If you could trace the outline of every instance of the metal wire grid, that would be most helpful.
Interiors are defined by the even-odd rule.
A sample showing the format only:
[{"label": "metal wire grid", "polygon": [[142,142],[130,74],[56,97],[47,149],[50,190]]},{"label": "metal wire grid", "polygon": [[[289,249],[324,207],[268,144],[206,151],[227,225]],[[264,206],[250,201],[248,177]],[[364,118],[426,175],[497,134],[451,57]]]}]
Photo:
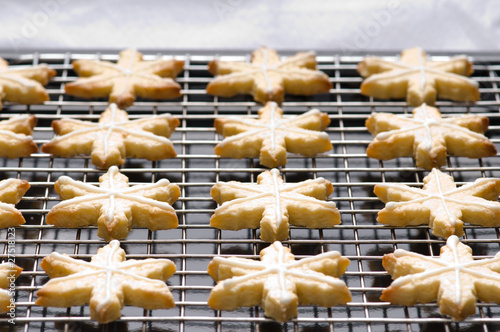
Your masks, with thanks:
[{"label": "metal wire grid", "polygon": [[[131,185],[167,178],[181,187],[182,194],[175,206],[181,224],[177,229],[153,232],[136,228],[122,244],[129,258],[167,258],[176,262],[177,272],[168,282],[176,301],[175,309],[147,311],[139,308],[125,307],[121,321],[101,326],[90,321],[88,306],[67,309],[35,307],[36,292],[48,279],[40,266],[41,259],[55,250],[88,260],[104,242],[98,238],[96,228],[72,229],[55,228],[45,224],[46,213],[60,200],[53,188],[54,181],[63,174],[95,185],[103,171],[97,170],[86,157],[68,159],[37,153],[28,158],[0,161],[1,178],[15,177],[28,180],[32,186],[18,206],[27,220],[26,224],[16,229],[15,262],[24,268],[16,292],[16,325],[9,324],[7,316],[0,318],[0,331],[237,331],[436,331],[467,330],[496,331],[500,326],[500,306],[478,303],[478,314],[459,324],[441,316],[436,304],[424,304],[413,307],[392,306],[379,300],[380,292],[392,281],[381,265],[382,254],[401,248],[429,255],[437,255],[444,241],[431,235],[426,227],[390,228],[375,223],[376,213],[383,205],[372,193],[374,185],[381,182],[398,182],[419,186],[427,172],[416,168],[411,157],[382,162],[366,158],[365,149],[372,138],[363,125],[370,112],[386,111],[404,114],[410,112],[404,102],[375,101],[359,94],[361,79],[354,71],[360,56],[318,55],[319,68],[330,76],[334,86],[329,94],[307,98],[287,96],[283,106],[286,115],[299,114],[315,106],[330,115],[332,122],[327,130],[334,146],[334,150],[312,159],[289,155],[289,163],[281,170],[288,183],[321,176],[333,182],[335,191],[330,199],[337,203],[342,216],[342,224],[332,229],[314,230],[292,227],[289,240],[284,242],[300,258],[330,250],[338,250],[352,261],[344,277],[354,299],[345,306],[327,308],[300,306],[298,318],[281,325],[265,318],[260,307],[244,308],[231,312],[212,311],[205,302],[214,283],[205,271],[209,262],[215,255],[233,255],[255,259],[265,246],[256,230],[222,231],[209,228],[208,221],[216,206],[208,193],[215,182],[233,180],[253,183],[263,170],[256,160],[219,159],[213,153],[213,147],[221,139],[213,130],[213,119],[218,116],[232,114],[256,116],[257,105],[247,97],[225,99],[208,96],[203,90],[210,79],[206,65],[214,56],[182,54],[177,56],[186,61],[185,70],[177,80],[183,87],[183,96],[177,100],[162,102],[139,101],[128,109],[131,119],[168,112],[181,119],[181,125],[172,137],[178,156],[173,159],[155,162],[128,160],[121,170],[130,178]],[[45,62],[58,71],[48,88],[51,101],[37,106],[4,105],[0,120],[28,112],[38,115],[39,122],[33,136],[39,145],[53,137],[50,121],[68,116],[95,122],[108,103],[104,100],[90,102],[64,95],[64,84],[77,78],[71,68],[71,60],[83,58],[99,58],[115,61],[117,54],[40,54],[34,53],[11,59],[13,64],[34,64]],[[500,141],[500,106],[499,85],[500,58],[476,58],[474,78],[480,82],[482,101],[472,105],[442,101],[437,103],[443,114],[471,113],[489,116],[491,124],[488,134],[498,148]],[[499,156],[480,160],[450,157],[444,171],[449,172],[460,185],[480,177],[500,176]],[[491,257],[499,250],[500,236],[499,229],[465,225],[464,242],[472,247],[476,258]],[[9,233],[1,229],[2,259],[7,259]],[[222,59],[241,61],[248,60],[247,55],[222,56]],[[161,53],[145,55],[147,60],[159,57]],[[445,60],[447,56],[439,56],[435,60]]]}]

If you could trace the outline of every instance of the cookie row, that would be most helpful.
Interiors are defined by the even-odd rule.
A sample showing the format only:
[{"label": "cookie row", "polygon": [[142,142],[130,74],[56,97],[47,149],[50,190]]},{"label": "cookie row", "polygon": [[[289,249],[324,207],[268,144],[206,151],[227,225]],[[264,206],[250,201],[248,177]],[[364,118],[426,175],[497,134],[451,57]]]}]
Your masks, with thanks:
[{"label": "cookie row", "polygon": [[[477,82],[466,77],[473,73],[472,63],[468,61],[466,56],[459,56],[443,62],[428,61],[425,52],[418,48],[403,50],[400,61],[392,62],[373,57],[367,57],[358,65],[358,72],[366,79],[361,86],[361,93],[366,95],[384,99],[406,97],[409,105],[416,106],[424,103],[433,105],[437,97],[461,101],[476,101],[480,99],[480,95]],[[283,102],[285,93],[304,95],[310,95],[328,92],[333,86],[326,74],[316,70],[316,61],[314,52],[302,52],[282,60],[276,51],[262,47],[253,52],[250,63],[221,61],[217,59],[209,63],[209,71],[217,77],[207,85],[206,92],[215,96],[231,97],[237,94],[251,94],[255,100],[263,104],[269,101]],[[180,97],[181,86],[173,80],[183,69],[184,62],[176,59],[167,60],[143,61],[141,53],[132,48],[121,52],[117,63],[99,60],[77,60],[73,62],[73,68],[78,75],[84,77],[65,85],[65,89],[68,94],[85,98],[96,98],[109,97],[109,102],[118,104],[121,108],[129,107],[134,103],[136,96],[152,99],[168,99]],[[48,96],[41,84],[45,84],[55,75],[55,71],[44,65],[24,69],[10,68],[4,60],[0,64],[0,81],[4,87],[2,97],[7,100],[29,104],[40,103],[48,100]]]},{"label": "cookie row", "polygon": [[[223,230],[260,229],[261,239],[268,242],[281,241],[289,238],[289,224],[312,229],[329,228],[341,223],[340,215],[335,203],[326,200],[333,191],[332,183],[322,177],[295,183],[284,183],[278,169],[262,172],[257,178],[257,183],[219,182],[211,188],[211,196],[220,206],[216,208],[210,220],[210,226]],[[172,205],[181,195],[179,187],[164,178],[153,184],[146,184],[129,187],[127,178],[115,165],[99,178],[99,187],[62,176],[53,184],[62,201],[49,211],[46,218],[47,224],[70,228],[79,228],[91,225],[98,227],[98,236],[108,241],[115,239],[125,239],[133,227],[147,228],[152,231],[176,228],[179,222]],[[500,178],[481,178],[457,188],[451,176],[444,174],[437,169],[433,169],[424,179],[423,189],[396,183],[383,183],[375,185],[374,192],[387,205],[378,214],[377,221],[385,225],[402,226],[428,224],[435,236],[447,238],[453,235],[463,236],[463,222],[489,227],[500,227]],[[10,179],[0,182],[0,207],[3,211],[0,228],[17,226],[25,223],[23,216],[12,204],[18,203],[29,188],[29,183],[23,180]]]},{"label": "cookie row", "polygon": [[[368,157],[385,160],[403,156],[414,156],[417,167],[429,169],[446,165],[446,154],[476,158],[495,156],[497,152],[495,145],[482,134],[488,129],[488,117],[465,115],[442,118],[438,109],[424,104],[413,110],[413,118],[386,113],[373,114],[366,121],[367,130],[375,136],[367,149]],[[159,160],[176,156],[175,150],[169,138],[179,124],[179,120],[167,114],[132,121],[128,120],[127,112],[118,108],[116,104],[111,104],[101,115],[98,123],[67,118],[53,121],[52,126],[57,136],[41,147],[41,151],[61,157],[70,157],[81,154],[90,155],[92,163],[99,168],[106,169],[114,165],[122,165],[127,157],[144,158],[150,160]],[[258,118],[232,116],[216,118],[214,124],[217,132],[226,138],[215,147],[215,153],[221,157],[238,158],[259,158],[262,165],[271,168],[287,165],[287,151],[309,157],[331,150],[332,146],[328,134],[323,131],[330,123],[328,115],[315,109],[297,116],[283,117],[283,111],[275,102],[270,102],[258,111]],[[31,138],[36,122],[35,116],[24,115],[0,123],[0,139],[1,155],[9,158],[26,157],[39,150]]]},{"label": "cookie row", "polygon": [[[400,61],[392,62],[367,56],[357,67],[361,75],[368,78],[361,85],[361,93],[381,98],[399,98],[405,91],[409,105],[422,105],[414,110],[414,119],[400,119],[383,114],[368,118],[367,127],[377,137],[367,150],[368,156],[383,160],[414,154],[417,166],[429,169],[445,165],[446,152],[473,158],[479,158],[496,155],[496,147],[481,135],[488,128],[488,119],[483,117],[442,120],[439,111],[426,104],[433,104],[438,93],[444,98],[473,101],[479,99],[478,83],[466,77],[472,73],[472,65],[465,56],[454,57],[445,62],[428,62],[424,51],[416,48],[403,51]],[[179,96],[180,86],[167,76],[175,77],[182,69],[183,61],[173,60],[142,61],[142,54],[134,50],[121,51],[118,63],[96,60],[78,60],[73,63],[75,71],[82,76],[90,76],[65,85],[67,92],[82,97],[101,97],[109,95],[111,111],[103,113],[99,125],[74,121],[56,121],[53,126],[56,133],[70,136],[57,138],[42,147],[42,151],[65,157],[81,152],[92,155],[92,160],[100,169],[123,164],[125,154],[156,160],[175,156],[175,152],[169,140],[151,136],[146,130],[168,138],[178,124],[177,120],[169,118],[162,131],[157,126],[143,125],[137,135],[124,127],[128,126],[126,114],[116,109],[132,105],[136,94],[153,98]],[[270,168],[286,165],[286,151],[297,152],[309,157],[330,150],[331,146],[326,133],[316,133],[310,130],[324,130],[330,121],[326,115],[317,111],[311,111],[295,119],[282,120],[282,110],[274,103],[268,103],[259,112],[259,120],[247,119],[216,119],[215,128],[224,136],[231,136],[216,147],[215,151],[219,156],[239,158],[260,156],[261,163]],[[207,85],[207,91],[216,95],[231,96],[237,93],[252,93],[257,101],[264,103],[270,100],[283,101],[284,92],[309,95],[328,91],[331,87],[328,76],[316,70],[316,61],[313,53],[303,53],[281,60],[275,51],[263,47],[253,53],[251,63],[228,62],[213,60],[208,69],[218,77]],[[41,89],[37,80],[45,83],[56,73],[44,66],[37,66],[30,69],[4,69],[8,84],[27,84]],[[25,156],[37,148],[23,138],[23,149],[9,153],[8,157]],[[19,87],[5,89],[6,96],[16,93],[12,100],[20,101],[18,94],[29,96],[34,92]],[[115,146],[108,140],[112,138],[116,139]],[[287,129],[293,123],[295,127]]]},{"label": "cookie row", "polygon": [[[351,294],[344,281],[339,279],[346,270],[350,262],[338,252],[332,251],[296,261],[290,250],[277,241],[260,252],[260,261],[232,257],[215,257],[208,266],[208,273],[217,283],[209,295],[208,304],[214,310],[232,310],[242,307],[262,305],[265,315],[283,323],[296,316],[298,305],[316,305],[326,307],[347,304],[351,299]],[[107,323],[120,318],[123,305],[132,305],[150,309],[165,309],[175,307],[173,296],[165,283],[176,271],[175,263],[167,259],[125,260],[125,253],[116,239],[107,245],[98,250],[90,262],[74,259],[67,255],[54,252],[44,258],[41,265],[51,279],[38,291],[36,305],[62,307],[90,304],[90,317],[101,323]],[[384,267],[395,280],[381,293],[381,300],[404,306],[437,301],[442,314],[451,316],[454,320],[462,320],[475,313],[477,300],[500,303],[500,253],[491,259],[474,260],[471,248],[460,242],[456,236],[451,236],[443,247],[439,258],[426,256],[399,249],[393,253],[384,255],[382,262]],[[23,269],[9,263],[0,264],[0,287],[6,288],[15,281]],[[5,312],[16,306],[9,291],[0,288],[0,312]]]}]

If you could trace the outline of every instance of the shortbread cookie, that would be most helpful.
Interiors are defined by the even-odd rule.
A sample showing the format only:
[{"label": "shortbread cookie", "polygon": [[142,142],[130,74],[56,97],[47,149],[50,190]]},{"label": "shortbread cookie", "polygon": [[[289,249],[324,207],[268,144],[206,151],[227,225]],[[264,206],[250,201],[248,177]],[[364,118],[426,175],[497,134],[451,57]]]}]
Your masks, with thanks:
[{"label": "shortbread cookie", "polygon": [[56,134],[61,135],[56,137],[41,147],[41,151],[61,157],[70,157],[81,154],[90,155],[92,163],[99,168],[106,169],[113,165],[123,165],[126,157],[143,158],[150,160],[158,160],[175,157],[176,153],[172,143],[168,138],[179,124],[179,120],[167,114],[137,120],[129,121],[127,112],[118,108],[116,104],[110,104],[106,111],[102,113],[98,123],[71,119],[64,119],[53,121],[52,126]]},{"label": "shortbread cookie", "polygon": [[497,152],[494,144],[482,134],[488,129],[489,121],[487,117],[470,115],[453,117],[443,119],[438,109],[424,104],[413,110],[413,119],[388,113],[380,113],[370,116],[366,122],[366,126],[371,134],[375,136],[374,140],[370,143],[367,149],[368,157],[384,160],[405,156],[413,156],[416,162],[416,166],[429,169],[446,165],[446,153],[457,156],[462,156],[470,158],[479,158],[495,156]]},{"label": "shortbread cookie", "polygon": [[383,183],[375,186],[374,192],[382,201],[386,203],[386,207],[378,213],[377,222],[393,226],[400,226],[429,224],[434,235],[446,238],[452,235],[463,236],[463,222],[489,227],[500,227],[500,204],[498,200],[500,193],[500,179],[492,178],[482,178],[457,188],[451,176],[444,174],[437,169],[433,169],[423,180],[424,185],[423,189],[417,188],[395,183]]},{"label": "shortbread cookie", "polygon": [[98,98],[109,97],[109,102],[118,104],[121,109],[131,106],[137,97],[152,99],[168,99],[180,97],[181,86],[173,80],[182,70],[185,62],[173,59],[168,60],[142,61],[142,54],[134,49],[128,49],[121,52],[117,63],[98,60],[77,60],[73,62],[73,68],[78,75],[84,77],[65,85],[65,92],[71,95],[84,98]]},{"label": "shortbread cookie", "polygon": [[433,106],[437,97],[459,101],[476,101],[480,99],[480,95],[477,82],[467,77],[473,73],[472,63],[464,55],[451,58],[447,61],[428,61],[425,52],[419,48],[411,48],[403,51],[399,62],[386,61],[376,57],[366,57],[358,66],[358,71],[363,77],[367,77],[361,85],[361,93],[365,95],[383,99],[396,98],[405,98],[410,106],[420,106],[423,102]]},{"label": "shortbread cookie", "polygon": [[0,109],[2,109],[2,101],[7,101],[24,104],[41,104],[44,102],[49,100],[49,96],[46,90],[43,86],[47,84],[51,78],[55,76],[56,72],[45,64],[34,66],[17,66],[9,67],[9,63],[0,57]]},{"label": "shortbread cookie", "polygon": [[123,305],[132,305],[150,310],[171,308],[175,305],[173,297],[165,281],[175,273],[176,269],[175,265],[171,260],[163,259],[125,260],[125,252],[120,246],[119,241],[115,240],[99,249],[89,262],[72,258],[67,255],[54,252],[43,259],[41,265],[51,279],[37,293],[38,298],[35,304],[46,307],[61,307],[80,306],[90,303],[90,317],[103,325],[120,318]]},{"label": "shortbread cookie", "polygon": [[233,310],[239,307],[246,307],[255,306],[260,304],[265,311],[265,315],[274,319],[279,322],[284,322],[296,316],[298,305],[316,305],[326,307],[345,304],[351,300],[351,294],[344,282],[338,278],[344,273],[350,262],[338,252],[334,251],[329,252],[296,261],[289,248],[283,247],[281,243],[277,241],[260,252],[261,261],[232,257],[228,258],[216,257],[211,261],[208,267],[208,273],[218,283],[211,291],[208,301],[208,305],[215,310]]},{"label": "shortbread cookie", "polygon": [[268,101],[283,102],[285,93],[300,95],[310,95],[328,92],[332,87],[329,77],[322,72],[316,70],[316,63],[315,54],[311,52],[301,52],[282,61],[276,51],[262,47],[252,53],[252,63],[228,62],[216,60],[209,63],[209,72],[218,76],[208,84],[206,89],[209,94],[225,97],[231,97],[237,94],[252,94],[255,100],[263,104]]},{"label": "shortbread cookie", "polygon": [[382,262],[384,267],[391,275],[395,279],[389,287],[382,292],[381,300],[390,302],[397,305],[411,306],[417,303],[428,303],[434,301],[439,305],[441,314],[450,316],[456,320],[462,320],[476,312],[476,303],[478,299],[484,302],[494,302],[500,304],[500,252],[492,259],[473,260],[472,251],[470,247],[460,242],[457,236],[450,236],[442,248],[439,259],[399,249],[392,254],[385,254]]},{"label": "shortbread cookie", "polygon": [[14,300],[11,286],[15,281],[18,276],[19,276],[23,269],[12,263],[2,263],[0,266],[0,313],[5,313],[11,311],[11,309],[15,308]]},{"label": "shortbread cookie", "polygon": [[286,155],[287,151],[300,154],[309,157],[331,150],[332,146],[328,134],[322,131],[329,125],[330,121],[328,115],[316,109],[309,111],[298,116],[283,118],[283,111],[275,102],[270,102],[258,111],[259,119],[236,117],[220,117],[215,119],[215,127],[217,132],[226,138],[215,147],[215,153],[221,157],[238,158],[254,158],[259,157],[262,165],[271,168],[285,165],[287,161]]},{"label": "shortbread cookie", "polygon": [[16,158],[27,157],[34,153],[38,152],[38,148],[32,137],[33,133],[33,129],[36,125],[38,119],[33,115],[23,115],[14,117],[4,121],[0,121],[0,157]]},{"label": "shortbread cookie", "polygon": [[178,218],[171,205],[181,196],[179,187],[165,179],[161,179],[157,183],[129,187],[127,177],[119,172],[115,165],[99,178],[100,183],[99,187],[94,186],[80,181],[76,181],[66,176],[61,176],[55,183],[55,188],[63,200],[49,211],[46,219],[47,223],[58,227],[77,228],[92,225],[98,225],[98,235],[108,241],[115,239],[125,239],[132,227],[144,227],[153,231],[178,227]]},{"label": "shortbread cookie", "polygon": [[331,183],[323,178],[308,180],[297,183],[284,183],[277,168],[270,171],[265,171],[258,176],[257,183],[223,182],[216,183],[211,190],[211,195],[221,206],[216,209],[210,221],[212,227],[227,230],[237,230],[247,228],[255,229],[260,227],[260,236],[262,240],[269,242],[285,240],[289,237],[289,224],[315,229],[332,227],[340,223],[340,215],[335,203],[325,201],[333,191],[333,187]]},{"label": "shortbread cookie", "polygon": [[0,228],[14,227],[25,223],[26,222],[23,216],[19,210],[15,208],[14,204],[17,204],[30,187],[29,183],[26,181],[18,179],[8,179],[0,181]]}]

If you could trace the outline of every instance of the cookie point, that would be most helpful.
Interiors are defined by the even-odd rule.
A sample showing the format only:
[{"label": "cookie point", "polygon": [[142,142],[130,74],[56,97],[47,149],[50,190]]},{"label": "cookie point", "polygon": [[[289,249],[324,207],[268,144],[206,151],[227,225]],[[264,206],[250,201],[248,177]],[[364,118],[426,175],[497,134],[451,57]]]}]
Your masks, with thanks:
[{"label": "cookie point", "polygon": [[108,173],[114,173],[119,171],[118,167],[115,165],[111,166],[108,170]]},{"label": "cookie point", "polygon": [[230,288],[232,287],[234,283],[233,280],[229,279],[222,281],[222,284],[223,288]]},{"label": "cookie point", "polygon": [[[268,101],[268,103],[273,109],[277,107],[278,107],[278,103],[277,103],[274,101]],[[272,92],[272,91],[273,90],[269,91]]]},{"label": "cookie point", "polygon": [[449,220],[450,224],[454,227],[455,227],[457,223],[457,219],[454,216],[450,215]]},{"label": "cookie point", "polygon": [[389,130],[389,131],[382,132],[377,134],[375,137],[375,139],[382,140],[384,140],[391,136],[392,136],[393,132],[394,131]]},{"label": "cookie point", "polygon": [[391,202],[393,201],[386,203],[385,208],[391,210],[397,207],[398,206],[398,202]]},{"label": "cookie point", "polygon": [[393,254],[394,254],[395,257],[398,257],[406,255],[406,251],[403,249],[396,249]]},{"label": "cookie point", "polygon": [[57,181],[61,182],[68,181],[74,180],[70,177],[65,175],[63,175],[59,177]]},{"label": "cookie point", "polygon": [[278,249],[283,248],[283,246],[281,242],[279,241],[274,241],[272,245],[278,248]]},{"label": "cookie point", "polygon": [[447,246],[455,246],[460,242],[459,238],[455,235],[451,235],[447,240],[446,242]]},{"label": "cookie point", "polygon": [[112,247],[119,247],[120,245],[120,241],[118,240],[113,240],[109,242],[109,245]]}]

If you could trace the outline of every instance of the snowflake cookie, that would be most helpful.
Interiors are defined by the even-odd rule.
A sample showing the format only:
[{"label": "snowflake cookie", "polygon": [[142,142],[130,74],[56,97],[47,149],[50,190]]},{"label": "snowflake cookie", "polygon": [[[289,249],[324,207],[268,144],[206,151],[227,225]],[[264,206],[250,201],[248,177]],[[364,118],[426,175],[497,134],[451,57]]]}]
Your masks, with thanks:
[{"label": "snowflake cookie", "polygon": [[141,53],[133,49],[128,49],[121,52],[117,64],[107,61],[82,59],[73,62],[73,67],[77,74],[83,77],[65,85],[65,92],[71,95],[84,98],[100,98],[109,96],[109,102],[118,104],[119,108],[127,108],[134,103],[136,96],[151,99],[168,99],[180,97],[181,86],[173,80],[183,69],[184,62],[173,59],[165,60],[161,59],[153,61],[143,61]]},{"label": "snowflake cookie", "polygon": [[482,134],[488,129],[489,123],[488,117],[468,115],[442,118],[438,109],[424,104],[414,109],[412,118],[388,113],[379,113],[371,115],[366,121],[367,130],[375,137],[367,148],[367,157],[383,160],[387,160],[404,156],[413,156],[417,167],[429,169],[446,165],[446,158],[447,152],[452,155],[473,158],[482,158],[496,155],[497,151],[494,144]]},{"label": "snowflake cookie", "polygon": [[457,236],[450,236],[441,250],[439,258],[431,257],[399,249],[393,253],[384,255],[383,260],[383,266],[387,270],[394,280],[390,286],[383,291],[381,299],[397,305],[411,306],[417,303],[428,303],[434,301],[439,305],[441,314],[450,316],[456,320],[463,320],[467,317],[474,314],[476,310],[476,303],[478,299],[484,302],[494,302],[500,304],[500,252],[492,259],[473,260],[472,251],[470,247],[460,242]]},{"label": "snowflake cookie", "polygon": [[315,305],[326,307],[345,304],[351,300],[351,294],[343,280],[338,279],[345,271],[350,262],[338,252],[332,251],[296,261],[290,250],[277,241],[260,252],[261,261],[232,257],[228,258],[216,257],[208,265],[208,273],[218,283],[211,291],[208,301],[208,305],[215,310],[232,310],[242,307],[256,306],[260,304],[265,311],[265,315],[274,319],[279,322],[284,322],[296,316],[298,305]]},{"label": "snowflake cookie", "polygon": [[55,183],[55,188],[63,200],[51,209],[47,215],[46,223],[60,227],[74,228],[97,225],[98,229],[98,235],[108,241],[115,239],[121,239],[126,238],[130,230],[134,227],[145,227],[152,231],[164,229],[170,229],[178,227],[178,219],[172,205],[180,195],[180,190],[178,186],[170,183],[167,179],[162,179],[155,183],[129,187],[128,178],[119,172],[118,167],[114,166],[99,178],[100,183],[99,187],[94,186],[80,181],[76,181],[66,176],[61,176]]},{"label": "snowflake cookie", "polygon": [[482,178],[457,188],[452,177],[441,172],[437,169],[433,169],[423,180],[424,184],[422,189],[395,183],[383,183],[375,186],[374,192],[386,204],[385,208],[378,213],[377,221],[384,224],[394,226],[401,226],[429,224],[434,235],[446,238],[452,235],[463,236],[463,222],[489,227],[500,227],[500,204],[498,200],[500,193],[500,179],[492,178]]},{"label": "snowflake cookie", "polygon": [[451,58],[447,61],[427,61],[425,52],[419,48],[413,48],[402,51],[400,61],[396,62],[386,61],[376,57],[366,57],[358,66],[358,71],[365,79],[361,86],[361,93],[368,96],[384,99],[405,97],[410,106],[420,106],[423,102],[433,106],[437,97],[459,101],[476,101],[480,99],[480,95],[477,82],[467,77],[473,73],[472,65],[464,55]]},{"label": "snowflake cookie", "polygon": [[333,185],[322,177],[297,183],[284,183],[277,168],[264,172],[259,175],[256,183],[244,183],[232,181],[216,183],[211,190],[211,195],[221,206],[216,209],[210,221],[212,227],[228,230],[237,230],[247,228],[255,229],[260,227],[260,236],[262,240],[269,242],[285,240],[289,237],[289,224],[306,227],[311,229],[332,227],[340,223],[340,215],[335,203],[325,201],[333,191]]},{"label": "snowflake cookie", "polygon": [[19,66],[9,67],[9,63],[0,57],[0,109],[2,109],[2,100],[25,104],[41,104],[49,99],[48,93],[43,86],[47,84],[51,78],[55,76],[56,72],[45,64],[34,66]]},{"label": "snowflake cookie", "polygon": [[322,131],[329,125],[330,120],[327,114],[314,109],[300,115],[283,118],[283,110],[274,102],[269,102],[258,110],[259,119],[236,117],[238,116],[216,118],[215,123],[216,131],[226,138],[215,147],[215,153],[221,157],[236,158],[254,158],[259,157],[262,165],[270,168],[282,166],[287,163],[287,151],[311,157],[332,149],[332,144],[327,133]]},{"label": "snowflake cookie", "polygon": [[120,318],[123,305],[132,305],[150,310],[171,308],[175,306],[173,297],[165,281],[175,273],[176,269],[175,265],[171,260],[162,259],[125,260],[125,252],[120,246],[119,241],[115,240],[99,249],[89,262],[72,258],[67,255],[54,252],[43,259],[41,265],[51,279],[37,293],[38,298],[35,304],[46,307],[62,307],[79,306],[90,303],[90,317],[102,324],[110,322]]},{"label": "snowflake cookie", "polygon": [[209,94],[225,97],[231,97],[237,94],[251,94],[257,102],[264,104],[269,101],[283,102],[285,93],[300,95],[310,95],[328,92],[332,87],[329,77],[322,72],[316,70],[316,63],[315,54],[311,52],[302,52],[281,61],[277,51],[262,47],[252,52],[252,63],[230,62],[216,60],[209,63],[209,71],[217,77],[209,83],[206,89]]},{"label": "snowflake cookie", "polygon": [[99,168],[106,169],[113,165],[122,165],[127,157],[144,158],[150,160],[158,160],[175,157],[176,153],[172,143],[168,138],[179,124],[179,120],[168,114],[130,121],[127,112],[118,108],[117,104],[112,104],[101,114],[99,123],[70,119],[54,120],[52,126],[57,136],[40,148],[43,152],[62,157],[70,157],[81,154],[90,155],[92,163]]}]

